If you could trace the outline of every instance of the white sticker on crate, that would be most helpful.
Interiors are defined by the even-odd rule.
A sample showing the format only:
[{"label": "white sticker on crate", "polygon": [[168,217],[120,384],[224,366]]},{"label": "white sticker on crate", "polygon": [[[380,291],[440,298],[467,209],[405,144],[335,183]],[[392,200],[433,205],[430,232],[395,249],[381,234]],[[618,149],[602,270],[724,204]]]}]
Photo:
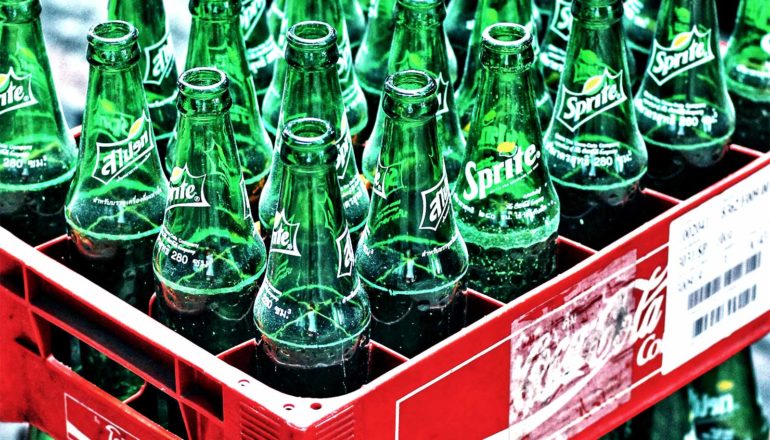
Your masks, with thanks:
[{"label": "white sticker on crate", "polygon": [[754,319],[770,310],[770,219],[770,168],[765,168],[671,223],[669,234],[668,282],[666,303],[665,326],[662,343],[663,354],[662,365],[663,375],[671,372]]},{"label": "white sticker on crate", "polygon": [[65,408],[66,430],[67,440],[138,440],[138,438],[76,399],[65,393]]},{"label": "white sticker on crate", "polygon": [[[637,260],[635,251],[614,261],[604,269],[583,280],[563,295],[564,303],[533,319],[525,315],[512,323],[510,403],[509,426],[507,432],[508,438],[571,438],[630,397],[621,391],[629,389],[632,383],[635,302],[633,293]],[[617,399],[606,399],[619,394]]]}]

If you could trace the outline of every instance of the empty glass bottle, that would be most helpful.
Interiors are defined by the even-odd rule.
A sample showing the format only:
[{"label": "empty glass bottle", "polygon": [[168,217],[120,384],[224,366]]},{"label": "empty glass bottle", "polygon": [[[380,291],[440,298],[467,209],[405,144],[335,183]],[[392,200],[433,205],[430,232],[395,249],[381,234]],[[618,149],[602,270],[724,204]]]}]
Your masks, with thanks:
[{"label": "empty glass bottle", "polygon": [[176,101],[177,95],[176,82],[178,75],[173,46],[162,0],[109,0],[108,5],[108,19],[113,20],[122,20],[133,24],[139,32],[139,42],[141,50],[140,68],[143,73],[143,82],[150,110],[150,117],[158,146],[161,160],[165,157],[166,145],[172,136],[177,117],[176,110]]},{"label": "empty glass bottle", "polygon": [[572,7],[573,27],[567,50],[567,59],[556,100],[554,117],[545,136],[545,150],[546,164],[558,191],[561,204],[561,231],[569,237],[597,247],[605,245],[626,232],[635,215],[633,202],[638,192],[640,180],[647,170],[647,154],[643,140],[638,128],[630,95],[629,67],[626,61],[626,50],[621,21],[623,14],[621,0],[575,0]]},{"label": "empty glass bottle", "polygon": [[[191,0],[189,5],[193,18],[189,41],[186,65],[187,70],[198,67],[215,67],[225,72],[230,80],[230,91],[233,104],[230,114],[242,169],[246,184],[252,209],[256,211],[260,193],[269,172],[272,153],[272,145],[264,126],[258,105],[254,82],[250,72],[246,58],[244,41],[240,23],[241,0]],[[172,138],[165,164],[167,172],[172,173],[176,161],[176,139]]]},{"label": "empty glass bottle", "polygon": [[[475,21],[475,26],[472,33],[462,81],[456,92],[457,109],[463,129],[467,137],[474,107],[481,92],[479,84],[479,73],[481,61],[481,55],[482,33],[491,25],[502,22],[522,24],[526,26],[532,35],[536,35],[537,31],[532,8],[532,0],[479,0]],[[540,118],[541,126],[545,127],[549,124],[553,111],[553,101],[545,87],[541,69],[537,65],[528,70],[532,76],[532,83],[536,99],[536,106],[533,110],[538,112]],[[532,44],[535,56],[539,56],[539,46],[536,39],[532,39]]]},{"label": "empty glass bottle", "polygon": [[0,139],[0,225],[34,246],[66,233],[62,211],[67,191],[75,171],[77,152],[73,137],[69,133],[58,101],[45,46],[40,20],[41,7],[38,0],[21,1],[0,1],[0,87],[0,126],[4,127]]},{"label": "empty glass bottle", "polygon": [[724,61],[727,77],[727,85],[737,113],[736,129],[734,139],[736,143],[765,151],[770,150],[770,8],[764,0],[744,0],[740,3],[734,31],[729,41]]},{"label": "empty glass bottle", "polygon": [[372,335],[374,339],[407,356],[413,356],[461,328],[463,324],[463,301],[460,283],[468,268],[468,252],[455,222],[448,179],[438,145],[436,114],[438,110],[437,85],[432,76],[424,72],[409,70],[395,73],[386,80],[383,104],[384,111],[382,148],[373,182],[373,195],[367,226],[358,244],[356,258],[357,270],[372,305]]},{"label": "empty glass bottle", "polygon": [[[77,171],[67,196],[65,214],[71,243],[70,260],[73,268],[105,289],[137,308],[146,311],[153,288],[152,249],[162,223],[168,187],[157,152],[139,65],[140,53],[136,28],[123,21],[110,21],[95,26],[88,33],[88,61],[91,65]],[[143,382],[123,370],[114,370],[106,357],[81,343],[83,370],[87,376],[108,391],[123,398],[133,394]]]},{"label": "empty glass bottle", "polygon": [[355,254],[343,211],[335,167],[337,152],[335,141],[338,136],[327,122],[313,118],[302,118],[287,122],[283,130],[281,156],[285,169],[281,179],[278,211],[273,228],[266,275],[255,302],[254,317],[258,331],[257,378],[277,390],[297,396],[310,397],[327,397],[347,393],[360,387],[367,379],[369,355],[367,348],[371,315],[367,296],[355,271]]},{"label": "empty glass bottle", "polygon": [[253,331],[251,313],[259,279],[264,272],[266,255],[265,247],[255,228],[242,174],[229,113],[232,102],[229,96],[229,82],[222,71],[211,67],[187,70],[179,79],[179,107],[180,117],[176,159],[170,180],[169,194],[164,221],[153,253],[153,267],[156,280],[156,315],[158,320],[212,353],[219,353],[249,338]]},{"label": "empty glass bottle", "polygon": [[524,26],[512,24],[498,24],[487,27],[482,37],[480,60],[478,102],[474,110],[468,142],[468,153],[453,195],[453,201],[459,229],[466,242],[470,256],[470,267],[465,283],[471,288],[505,302],[511,300],[550,278],[555,270],[557,232],[559,221],[559,201],[541,157],[542,133],[536,114],[532,76],[527,74],[534,62],[533,34]]},{"label": "empty glass bottle", "polygon": [[241,15],[241,26],[246,48],[246,56],[252,76],[254,80],[256,93],[260,97],[266,93],[273,75],[275,62],[281,55],[275,40],[269,30],[267,22],[266,0],[244,0]]},{"label": "empty glass bottle", "polygon": [[700,189],[697,176],[704,173],[703,169],[714,165],[725,155],[735,127],[735,110],[728,94],[719,48],[719,35],[715,0],[664,0],[659,14],[658,27],[644,78],[634,100],[639,125],[650,154],[650,167],[647,180],[650,186],[676,196],[685,197]]},{"label": "empty glass bottle", "polygon": [[[393,73],[404,70],[413,69],[430,73],[436,81],[439,104],[437,115],[439,149],[443,155],[450,184],[453,184],[459,174],[465,152],[465,140],[461,129],[454,96],[454,88],[450,80],[444,38],[443,21],[446,11],[442,0],[397,0],[396,9],[396,26],[388,64],[388,73]],[[364,151],[362,161],[362,171],[369,182],[373,181],[384,133],[385,112],[380,104],[372,135]]]},{"label": "empty glass bottle", "polygon": [[[334,141],[338,151],[335,167],[341,191],[345,217],[353,235],[357,237],[364,226],[369,207],[369,197],[359,172],[355,157],[341,90],[336,68],[339,57],[336,31],[329,24],[313,21],[299,22],[290,28],[287,35],[286,61],[287,69],[282,110],[278,125],[281,130],[286,122],[311,115],[329,122],[338,138]],[[265,230],[270,230],[274,222],[280,194],[280,184],[285,166],[279,159],[282,146],[280,139],[276,144],[270,175],[261,196],[259,207],[259,216]]]},{"label": "empty glass bottle", "polygon": [[[351,47],[343,11],[341,0],[286,0],[286,14],[282,22],[282,27],[279,44],[285,55],[286,45],[286,35],[291,26],[303,21],[314,20],[330,24],[337,32],[337,43],[339,54],[337,71],[349,124],[350,133],[354,136],[363,130],[369,120],[366,105],[366,100],[353,68]],[[271,134],[275,134],[278,128],[279,118],[284,95],[284,88],[287,68],[286,59],[282,58],[277,61],[275,73],[269,89],[263,101],[263,105],[266,127]]]}]

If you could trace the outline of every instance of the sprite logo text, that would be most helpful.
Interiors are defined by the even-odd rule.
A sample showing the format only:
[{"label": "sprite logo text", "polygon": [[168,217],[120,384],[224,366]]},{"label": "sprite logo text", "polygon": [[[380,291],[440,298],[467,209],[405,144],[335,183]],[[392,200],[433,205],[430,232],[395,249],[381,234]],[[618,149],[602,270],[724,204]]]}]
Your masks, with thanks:
[{"label": "sprite logo text", "polygon": [[32,93],[31,84],[31,75],[21,76],[17,76],[12,66],[6,74],[0,74],[0,115],[14,110],[34,105],[38,102]]},{"label": "sprite logo text", "polygon": [[450,208],[450,199],[451,193],[447,181],[446,173],[443,173],[440,181],[433,187],[427,190],[421,192],[423,205],[420,229],[425,230],[431,230],[436,231],[440,225],[446,218]]},{"label": "sprite logo text", "polygon": [[206,199],[204,189],[207,175],[193,176],[189,171],[186,164],[183,168],[175,167],[172,172],[169,181],[168,201],[166,211],[176,207],[211,207]]},{"label": "sprite logo text", "polygon": [[241,27],[244,38],[248,38],[254,30],[258,22],[258,20],[265,8],[265,0],[244,0],[242,4],[242,11],[240,19]]},{"label": "sprite logo text", "polygon": [[127,138],[121,141],[113,143],[96,143],[97,150],[95,167],[91,176],[105,185],[115,179],[121,179],[131,174],[137,169],[150,157],[155,144],[150,140],[150,133],[149,129],[150,119],[144,114],[131,125]]},{"label": "sprite logo text", "polygon": [[688,388],[689,401],[693,414],[696,419],[721,417],[729,415],[738,409],[732,394],[728,393],[712,397],[707,394],[699,395]]},{"label": "sprite logo text", "polygon": [[500,161],[489,167],[478,170],[478,164],[470,160],[465,166],[465,177],[468,183],[468,187],[462,194],[463,198],[468,201],[476,199],[483,200],[488,196],[489,190],[505,183],[511,183],[521,177],[535,166],[540,156],[540,152],[534,144],[529,145],[525,150],[510,142],[505,142],[498,146],[498,151],[509,156],[505,160]]},{"label": "sprite logo text", "polygon": [[571,31],[573,19],[571,11],[572,1],[557,0],[555,6],[555,12],[554,17],[550,25],[550,29],[557,35],[565,41],[568,41]]},{"label": "sprite logo text", "polygon": [[648,68],[648,75],[659,85],[663,84],[682,73],[696,67],[707,63],[715,59],[710,43],[712,31],[710,30],[700,34],[696,26],[691,31],[678,34],[674,39],[669,47],[664,47],[655,40],[651,57],[653,61]]},{"label": "sprite logo text", "polygon": [[627,98],[622,86],[622,71],[615,74],[610,73],[609,69],[605,69],[603,74],[589,78],[584,84],[581,92],[574,92],[565,87],[561,98],[560,113],[557,118],[563,125],[573,132],[589,121],[603,113],[625,102]]},{"label": "sprite logo text", "polygon": [[290,223],[282,210],[276,213],[271,240],[271,251],[285,254],[293,256],[301,256],[297,245],[297,236],[299,229],[299,223]]},{"label": "sprite logo text", "polygon": [[347,276],[351,276],[354,264],[355,254],[352,244],[348,227],[346,226],[342,234],[336,240],[336,244],[338,255],[338,271],[337,276],[338,278]]},{"label": "sprite logo text", "polygon": [[160,85],[169,75],[172,69],[175,60],[172,47],[169,41],[169,33],[167,32],[162,39],[155,44],[144,49],[146,60],[145,72],[143,82],[146,84]]}]

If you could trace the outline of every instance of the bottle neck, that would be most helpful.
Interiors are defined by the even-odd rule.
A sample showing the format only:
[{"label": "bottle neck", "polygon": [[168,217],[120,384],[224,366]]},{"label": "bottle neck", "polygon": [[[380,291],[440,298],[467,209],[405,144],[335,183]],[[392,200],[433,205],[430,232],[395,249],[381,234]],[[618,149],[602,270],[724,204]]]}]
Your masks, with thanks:
[{"label": "bottle neck", "polygon": [[615,10],[604,9],[595,11],[594,17],[602,17],[588,20],[580,20],[575,18],[572,25],[572,30],[567,50],[567,61],[564,72],[570,83],[574,81],[582,82],[592,77],[603,74],[604,70],[608,70],[608,75],[621,74],[626,92],[630,90],[630,85],[625,42],[622,25],[622,11],[618,2]]},{"label": "bottle neck", "polygon": [[[437,77],[443,74],[444,80],[449,81],[449,73],[448,58],[443,26],[441,20],[444,14],[439,14],[435,11],[429,13],[400,10],[401,6],[396,4],[396,23],[388,69],[389,73],[394,73],[401,70],[412,69],[421,70],[432,73]],[[438,7],[443,10],[443,4]]]},{"label": "bottle neck", "polygon": [[310,115],[329,121],[340,136],[345,134],[341,128],[344,112],[344,107],[337,70],[337,63],[310,69],[289,65],[287,69],[285,84],[283,105],[281,111],[279,128],[283,126],[284,122]]},{"label": "bottle neck", "polygon": [[[701,32],[711,32],[711,39],[714,43],[714,47],[718,47],[718,42],[719,30],[715,0],[665,0],[660,12],[659,18],[658,31],[656,36],[659,41],[661,36],[666,40],[671,41],[679,34],[692,31],[694,26],[698,26]],[[687,13],[677,13],[677,11],[687,11]]]},{"label": "bottle neck", "polygon": [[10,24],[8,23],[18,24],[31,22],[39,20],[40,14],[42,9],[39,0],[20,0],[12,4],[4,3],[6,2],[0,3],[0,24]]},{"label": "bottle neck", "polygon": [[344,19],[344,15],[340,0],[294,0],[285,6],[285,15],[281,25],[281,30],[278,43],[281,48],[286,48],[286,35],[290,27],[300,22],[308,20],[314,20],[324,22],[330,24],[337,32],[337,43],[338,47],[342,47],[348,39],[347,25]]}]

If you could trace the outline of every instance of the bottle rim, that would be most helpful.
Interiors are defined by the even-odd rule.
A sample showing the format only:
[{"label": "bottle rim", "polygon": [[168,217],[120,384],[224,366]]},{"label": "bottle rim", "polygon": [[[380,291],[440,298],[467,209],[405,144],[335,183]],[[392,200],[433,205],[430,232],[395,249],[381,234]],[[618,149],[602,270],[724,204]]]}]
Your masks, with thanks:
[{"label": "bottle rim", "polygon": [[333,45],[336,44],[337,36],[336,30],[332,26],[327,23],[319,21],[304,21],[294,25],[288,30],[287,37],[287,42],[292,45],[306,50],[311,49],[324,50]]},{"label": "bottle rim", "polygon": [[416,101],[420,101],[429,99],[434,96],[437,90],[437,85],[435,80],[428,73],[418,70],[403,70],[390,75],[386,78],[385,85],[385,93],[390,97],[401,100]]},{"label": "bottle rim", "polygon": [[181,74],[178,80],[178,84],[180,91],[187,96],[194,95],[213,94],[222,93],[228,90],[229,84],[229,80],[226,74],[221,70],[215,67],[200,67],[187,70]]},{"label": "bottle rim", "polygon": [[522,52],[532,45],[533,41],[533,36],[527,27],[514,23],[497,23],[487,27],[482,34],[482,42],[485,49],[500,53],[513,54]]},{"label": "bottle rim", "polygon": [[97,24],[90,28],[87,39],[90,45],[107,46],[114,47],[118,49],[126,47],[136,43],[138,40],[138,30],[131,24],[127,22],[118,20],[113,20]]},{"label": "bottle rim", "polygon": [[330,146],[334,146],[335,137],[333,128],[329,122],[320,118],[310,117],[304,117],[291,120],[285,124],[281,134],[283,144],[291,150],[296,150],[302,152],[307,152],[316,151],[320,148],[326,149]]},{"label": "bottle rim", "polygon": [[0,0],[0,23],[23,23],[32,21],[36,19],[40,16],[42,9],[40,0]]}]

